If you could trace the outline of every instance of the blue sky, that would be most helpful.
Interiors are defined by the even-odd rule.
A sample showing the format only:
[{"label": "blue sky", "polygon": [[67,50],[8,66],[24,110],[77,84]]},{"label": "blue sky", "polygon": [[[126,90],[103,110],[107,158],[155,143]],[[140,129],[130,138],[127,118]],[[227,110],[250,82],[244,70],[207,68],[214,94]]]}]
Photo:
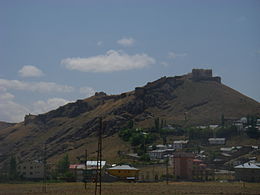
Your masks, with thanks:
[{"label": "blue sky", "polygon": [[69,102],[85,98],[92,95],[97,91],[103,91],[109,94],[117,94],[132,90],[137,86],[142,86],[163,76],[172,76],[186,74],[193,68],[212,68],[213,74],[223,77],[221,82],[260,102],[260,1],[246,0],[220,0],[216,1],[202,0],[157,1],[151,0],[126,1],[122,0],[93,1],[67,0],[22,0],[0,0],[0,121],[18,122],[23,120],[24,115],[30,113],[36,114],[43,113]]}]

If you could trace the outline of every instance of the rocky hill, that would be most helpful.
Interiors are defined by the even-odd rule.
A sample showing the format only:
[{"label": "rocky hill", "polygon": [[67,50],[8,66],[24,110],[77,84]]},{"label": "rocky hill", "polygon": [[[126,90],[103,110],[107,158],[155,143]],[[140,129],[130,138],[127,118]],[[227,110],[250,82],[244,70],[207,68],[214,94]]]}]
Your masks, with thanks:
[{"label": "rocky hill", "polygon": [[1,121],[0,122],[0,130],[3,129],[10,127],[16,124],[14,123],[9,123]]},{"label": "rocky hill", "polygon": [[[133,120],[136,127],[151,127],[155,118],[159,117],[165,120],[170,124],[174,123],[186,126],[204,124],[219,124],[222,113],[227,117],[241,117],[250,114],[256,114],[260,115],[260,104],[252,99],[222,84],[220,77],[212,77],[212,70],[205,70],[196,69],[187,75],[171,77],[163,77],[142,87],[138,87],[133,91],[128,92],[117,95],[108,95],[103,92],[97,93],[93,96],[83,100],[79,100],[74,103],[70,103],[57,109],[44,114],[36,115],[26,115],[24,122],[5,128],[0,131],[0,154],[7,156],[14,153],[19,159],[40,159],[42,155],[42,149],[45,142],[47,146],[47,158],[52,161],[56,160],[65,153],[69,153],[71,159],[75,161],[84,155],[84,150],[87,149],[90,156],[95,154],[97,145],[96,140],[96,133],[99,126],[98,117],[102,117],[104,122],[104,158],[115,159],[119,150],[129,150],[129,146],[117,137],[117,132],[127,124],[129,120]],[[6,158],[0,158],[2,161]]]}]

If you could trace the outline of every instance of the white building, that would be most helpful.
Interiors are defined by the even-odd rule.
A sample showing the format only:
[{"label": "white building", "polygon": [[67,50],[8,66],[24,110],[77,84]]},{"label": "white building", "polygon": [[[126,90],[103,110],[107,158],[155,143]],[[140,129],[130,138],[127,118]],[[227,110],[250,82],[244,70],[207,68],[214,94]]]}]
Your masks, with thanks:
[{"label": "white building", "polygon": [[[96,169],[97,167],[97,161],[87,161],[86,164],[86,168],[89,169]],[[101,169],[106,165],[106,161],[101,161]],[[99,162],[98,167],[100,167],[100,163]]]},{"label": "white building", "polygon": [[228,153],[232,153],[237,151],[235,147],[221,147],[220,150],[222,152]]},{"label": "white building", "polygon": [[240,165],[234,167],[235,171],[235,176],[237,180],[252,182],[260,182],[260,167],[253,163],[247,162],[249,163],[247,163]]},{"label": "white building", "polygon": [[167,146],[166,145],[158,144],[157,146],[156,144],[156,149],[159,150],[163,150],[167,149]]},{"label": "white building", "polygon": [[167,154],[167,150],[151,150],[153,151],[149,151],[148,153],[151,160],[159,159],[163,159],[165,157],[163,156]]},{"label": "white building", "polygon": [[184,149],[182,148],[186,147],[187,143],[188,145],[188,140],[177,140],[179,141],[174,141],[173,144],[173,149]]},{"label": "white building", "polygon": [[224,145],[226,140],[225,138],[210,138],[208,139],[209,143],[209,144],[214,145]]}]

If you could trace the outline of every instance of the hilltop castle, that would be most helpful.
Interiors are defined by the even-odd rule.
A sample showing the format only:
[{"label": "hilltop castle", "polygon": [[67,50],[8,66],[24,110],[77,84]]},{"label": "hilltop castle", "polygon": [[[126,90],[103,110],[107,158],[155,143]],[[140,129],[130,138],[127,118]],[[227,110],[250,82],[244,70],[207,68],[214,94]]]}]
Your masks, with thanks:
[{"label": "hilltop castle", "polygon": [[194,81],[199,81],[204,80],[215,81],[219,83],[221,83],[221,77],[213,77],[212,74],[212,69],[192,69],[191,78]]},{"label": "hilltop castle", "polygon": [[188,79],[194,81],[194,82],[203,81],[214,81],[218,83],[221,83],[221,77],[213,77],[212,74],[212,69],[192,69],[192,72],[185,75],[172,77],[163,77],[153,82],[148,82],[145,86],[141,87],[136,87],[135,90],[135,95],[138,97],[142,97],[146,92],[159,87],[167,83],[173,88],[175,88],[184,83],[184,81]]}]

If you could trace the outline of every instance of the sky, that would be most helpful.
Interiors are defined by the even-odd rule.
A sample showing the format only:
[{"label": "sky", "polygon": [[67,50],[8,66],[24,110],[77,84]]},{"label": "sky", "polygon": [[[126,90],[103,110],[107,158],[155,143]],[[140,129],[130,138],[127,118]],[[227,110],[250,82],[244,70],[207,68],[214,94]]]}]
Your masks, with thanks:
[{"label": "sky", "polygon": [[0,0],[0,121],[17,122],[23,121],[25,114],[37,114],[44,113],[70,102],[89,97],[100,91],[110,94],[118,94],[128,91],[164,76],[172,76],[181,75],[191,72],[192,68],[209,68],[213,70],[214,76],[221,76],[222,83],[260,102],[260,1],[256,0],[133,0],[43,0]]}]

